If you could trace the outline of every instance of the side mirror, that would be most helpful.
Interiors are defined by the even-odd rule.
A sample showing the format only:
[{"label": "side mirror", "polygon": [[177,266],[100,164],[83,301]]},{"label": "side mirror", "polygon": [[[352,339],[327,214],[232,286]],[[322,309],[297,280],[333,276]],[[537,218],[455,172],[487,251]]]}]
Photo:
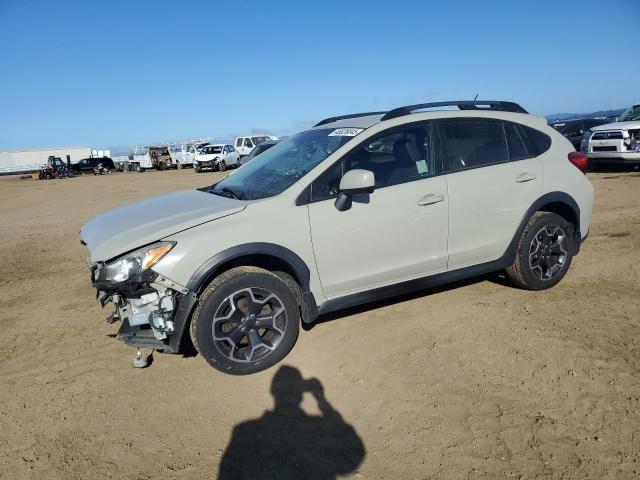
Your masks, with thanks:
[{"label": "side mirror", "polygon": [[355,169],[347,172],[341,179],[339,187],[340,192],[334,204],[339,211],[345,211],[351,208],[352,204],[352,196],[359,194],[369,194],[373,193],[375,184],[375,178],[372,171],[360,169]]}]

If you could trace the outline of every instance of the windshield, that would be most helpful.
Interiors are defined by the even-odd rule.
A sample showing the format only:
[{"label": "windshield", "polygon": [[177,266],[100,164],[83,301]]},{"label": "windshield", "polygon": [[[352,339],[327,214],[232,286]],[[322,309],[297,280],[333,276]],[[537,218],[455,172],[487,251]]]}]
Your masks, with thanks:
[{"label": "windshield", "polygon": [[271,138],[267,136],[258,136],[254,137],[251,137],[252,140],[254,145],[257,145],[263,142],[265,142],[271,140]]},{"label": "windshield", "polygon": [[353,136],[347,136],[332,134],[335,130],[330,128],[302,132],[270,148],[261,154],[261,161],[247,163],[240,169],[209,188],[210,193],[247,200],[261,199],[277,195],[287,189],[328,156],[350,140]]},{"label": "windshield", "polygon": [[633,105],[622,114],[618,119],[619,122],[630,121],[640,120],[640,105]]},{"label": "windshield", "polygon": [[201,149],[200,153],[205,155],[212,154],[218,154],[222,152],[222,146],[205,146],[205,147]]}]

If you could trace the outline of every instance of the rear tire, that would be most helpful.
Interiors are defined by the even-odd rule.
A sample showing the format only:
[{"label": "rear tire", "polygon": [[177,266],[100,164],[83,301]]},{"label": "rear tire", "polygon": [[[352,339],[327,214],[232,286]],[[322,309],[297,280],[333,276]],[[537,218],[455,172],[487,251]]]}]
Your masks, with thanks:
[{"label": "rear tire", "polygon": [[211,366],[224,373],[235,375],[248,375],[264,370],[281,361],[291,350],[298,336],[300,323],[300,310],[296,295],[285,279],[271,272],[257,267],[244,266],[234,268],[223,273],[212,281],[202,294],[192,317],[190,331],[192,342],[197,350]]},{"label": "rear tire", "polygon": [[543,290],[553,287],[562,280],[570,266],[575,249],[574,236],[575,227],[560,216],[554,213],[544,212],[537,212],[532,215],[523,231],[518,242],[514,262],[506,270],[507,277],[518,287],[530,290]]}]

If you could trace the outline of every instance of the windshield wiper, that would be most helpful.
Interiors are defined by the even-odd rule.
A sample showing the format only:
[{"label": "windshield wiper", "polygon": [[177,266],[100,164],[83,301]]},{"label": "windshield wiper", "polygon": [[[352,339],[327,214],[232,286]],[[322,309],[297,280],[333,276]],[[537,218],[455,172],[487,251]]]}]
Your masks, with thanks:
[{"label": "windshield wiper", "polygon": [[222,187],[221,189],[220,187],[220,192],[228,194],[227,196],[231,196],[232,198],[240,200],[241,198],[235,191],[228,187]]}]

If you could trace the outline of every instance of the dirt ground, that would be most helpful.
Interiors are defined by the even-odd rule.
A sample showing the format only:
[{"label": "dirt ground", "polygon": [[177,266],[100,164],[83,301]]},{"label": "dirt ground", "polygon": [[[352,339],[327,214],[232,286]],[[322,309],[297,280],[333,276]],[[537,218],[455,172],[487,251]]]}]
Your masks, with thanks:
[{"label": "dirt ground", "polygon": [[[160,192],[205,186],[217,175],[184,171],[128,173],[50,181],[0,179],[0,478],[67,479],[113,478],[131,479],[217,478],[234,478],[238,466],[252,469],[258,478],[333,478],[337,475],[371,479],[494,478],[640,478],[640,174],[616,172],[589,174],[597,192],[591,234],[565,279],[553,290],[535,293],[511,288],[495,275],[335,315],[302,334],[283,365],[249,377],[232,377],[216,372],[199,357],[155,354],[153,364],[145,370],[132,369],[133,350],[107,335],[117,332],[117,325],[107,325],[90,284],[78,233],[84,222],[106,210]],[[262,450],[271,452],[267,463],[258,463]]]}]

